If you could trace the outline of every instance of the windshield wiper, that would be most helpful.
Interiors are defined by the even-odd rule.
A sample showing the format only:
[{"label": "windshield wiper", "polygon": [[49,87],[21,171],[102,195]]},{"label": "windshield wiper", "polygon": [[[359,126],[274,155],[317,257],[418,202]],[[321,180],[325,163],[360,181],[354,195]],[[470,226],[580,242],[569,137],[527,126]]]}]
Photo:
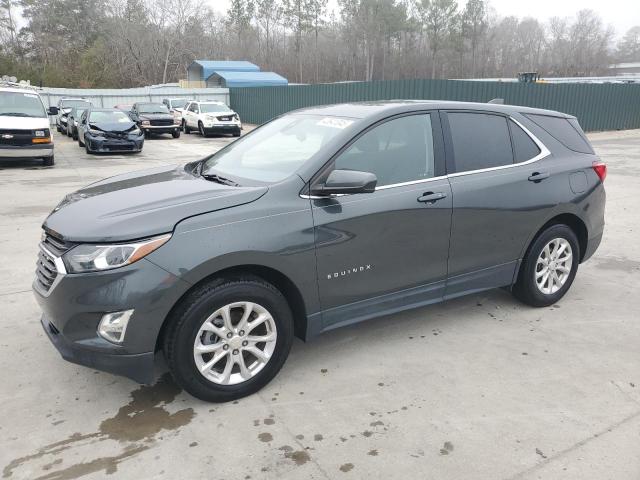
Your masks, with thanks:
[{"label": "windshield wiper", "polygon": [[34,115],[32,115],[24,113],[16,112],[7,112],[5,113],[0,113],[0,115],[7,116],[30,117],[34,117]]},{"label": "windshield wiper", "polygon": [[238,187],[241,185],[236,182],[227,178],[214,174],[201,174],[201,176],[207,180],[212,181],[225,185]]}]

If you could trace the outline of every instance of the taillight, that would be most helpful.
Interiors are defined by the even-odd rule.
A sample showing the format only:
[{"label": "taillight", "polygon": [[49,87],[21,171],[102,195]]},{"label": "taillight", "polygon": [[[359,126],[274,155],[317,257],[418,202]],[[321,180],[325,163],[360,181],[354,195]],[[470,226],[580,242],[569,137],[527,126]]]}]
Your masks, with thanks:
[{"label": "taillight", "polygon": [[607,175],[607,168],[606,164],[600,161],[595,161],[597,162],[593,162],[592,167],[594,171],[598,176],[603,183]]}]

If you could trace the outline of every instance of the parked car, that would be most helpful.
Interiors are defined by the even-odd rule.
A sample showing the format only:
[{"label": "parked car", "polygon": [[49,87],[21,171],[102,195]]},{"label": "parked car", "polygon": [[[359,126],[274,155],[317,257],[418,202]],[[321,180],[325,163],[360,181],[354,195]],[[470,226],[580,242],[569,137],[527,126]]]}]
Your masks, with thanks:
[{"label": "parked car", "polygon": [[192,129],[198,131],[203,136],[216,133],[221,134],[230,133],[236,137],[240,136],[242,127],[239,115],[222,102],[206,101],[191,101],[182,114],[182,128],[185,133],[190,133]]},{"label": "parked car", "polygon": [[182,114],[187,104],[191,101],[184,98],[165,98],[162,102],[169,110],[171,114],[181,122],[182,118]]},{"label": "parked car", "polygon": [[41,98],[35,89],[25,87],[19,84],[4,82],[0,82],[0,160],[42,159],[44,165],[49,166],[54,165],[54,143],[50,128],[48,115],[57,115],[57,107],[52,107],[47,111]]},{"label": "parked car", "polygon": [[67,133],[67,117],[69,113],[73,107],[87,107],[91,106],[91,102],[85,99],[81,98],[63,98],[58,101],[57,107],[58,109],[58,113],[56,117],[56,128],[58,132],[63,133]]},{"label": "parked car", "polygon": [[[603,236],[606,167],[595,154],[575,118],[561,113],[517,106],[453,102],[390,101],[309,108],[280,116],[205,159],[175,167],[162,167],[107,178],[67,196],[46,219],[33,291],[43,311],[42,324],[47,335],[66,359],[150,383],[156,354],[163,351],[170,371],[179,385],[196,397],[210,401],[225,401],[251,394],[269,382],[285,363],[294,335],[306,340],[338,327],[488,289],[506,287],[527,306],[544,307],[557,303],[569,290],[579,266],[595,252]],[[403,328],[398,318],[393,329]]]},{"label": "parked car", "polygon": [[117,109],[95,108],[89,108],[81,115],[77,133],[79,146],[84,146],[87,153],[124,152],[141,152],[144,142],[144,134],[125,112]]},{"label": "parked car", "polygon": [[80,107],[72,107],[71,111],[67,115],[67,126],[66,130],[67,136],[71,137],[75,140],[78,140],[78,123],[83,112],[87,110],[88,106],[84,106]]},{"label": "parked car", "polygon": [[173,116],[165,105],[161,103],[135,103],[132,108],[131,117],[143,131],[148,138],[151,134],[159,134],[168,133],[172,134],[173,138],[179,138],[180,134],[180,121]]}]

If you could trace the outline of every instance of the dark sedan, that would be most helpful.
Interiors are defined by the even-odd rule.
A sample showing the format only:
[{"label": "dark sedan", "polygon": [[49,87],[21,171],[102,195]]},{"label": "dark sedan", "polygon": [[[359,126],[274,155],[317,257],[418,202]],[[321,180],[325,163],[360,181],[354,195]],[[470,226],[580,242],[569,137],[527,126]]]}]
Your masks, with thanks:
[{"label": "dark sedan", "polygon": [[118,152],[141,152],[144,142],[144,134],[125,112],[115,109],[95,109],[91,108],[83,113],[78,124],[78,141],[80,147],[84,146],[87,153]]}]

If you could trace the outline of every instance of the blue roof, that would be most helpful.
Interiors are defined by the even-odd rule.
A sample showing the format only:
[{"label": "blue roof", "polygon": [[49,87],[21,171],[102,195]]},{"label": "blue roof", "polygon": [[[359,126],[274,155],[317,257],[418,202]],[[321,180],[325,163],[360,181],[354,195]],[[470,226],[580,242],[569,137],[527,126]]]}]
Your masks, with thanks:
[{"label": "blue roof", "polygon": [[248,61],[220,61],[196,60],[189,66],[190,69],[192,64],[197,64],[201,66],[203,70],[203,80],[208,78],[214,71],[231,71],[252,72],[256,72],[260,70],[258,66]]},{"label": "blue roof", "polygon": [[287,79],[273,72],[269,72],[253,71],[249,72],[235,71],[214,71],[207,79],[214,75],[219,75],[224,81],[227,87],[245,87],[262,86],[283,85],[287,85],[288,83]]}]

